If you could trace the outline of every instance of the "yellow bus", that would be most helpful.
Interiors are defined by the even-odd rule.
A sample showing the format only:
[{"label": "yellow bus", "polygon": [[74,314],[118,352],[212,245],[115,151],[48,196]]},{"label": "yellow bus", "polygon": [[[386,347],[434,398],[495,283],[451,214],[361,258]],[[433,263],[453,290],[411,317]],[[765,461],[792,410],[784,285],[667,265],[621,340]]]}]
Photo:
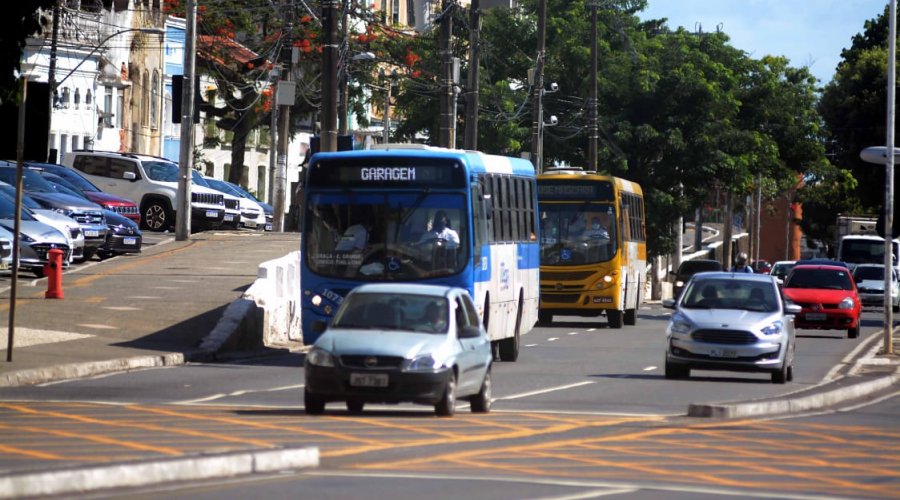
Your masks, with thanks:
[{"label": "yellow bus", "polygon": [[585,171],[580,168],[567,167],[546,169],[537,179],[540,226],[540,299],[539,322],[552,323],[554,315],[593,317],[606,316],[609,327],[614,328],[635,324],[647,281],[646,229],[642,188],[638,184],[621,178]]}]

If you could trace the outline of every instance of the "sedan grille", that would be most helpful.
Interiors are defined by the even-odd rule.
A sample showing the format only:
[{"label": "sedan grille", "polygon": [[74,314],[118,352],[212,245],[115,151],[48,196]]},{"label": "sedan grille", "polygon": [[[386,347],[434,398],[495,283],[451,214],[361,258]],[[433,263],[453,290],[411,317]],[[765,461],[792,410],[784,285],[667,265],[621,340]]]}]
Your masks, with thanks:
[{"label": "sedan grille", "polygon": [[758,342],[758,338],[750,332],[746,331],[717,329],[708,329],[704,330],[698,330],[692,333],[692,339],[699,342],[720,344],[747,345]]},{"label": "sedan grille", "polygon": [[400,367],[404,359],[403,357],[393,356],[380,356],[358,355],[345,355],[340,357],[342,365],[346,367],[370,369],[396,368]]},{"label": "sedan grille", "polygon": [[224,205],[224,195],[220,194],[210,193],[204,193],[192,192],[192,202],[197,203],[202,203],[216,205]]},{"label": "sedan grille", "polygon": [[70,256],[71,251],[69,247],[65,245],[52,244],[46,243],[42,243],[38,244],[32,245],[29,248],[33,249],[41,261],[48,261],[48,254],[51,249],[58,249],[64,252],[63,259],[62,257],[63,262],[67,262]]}]

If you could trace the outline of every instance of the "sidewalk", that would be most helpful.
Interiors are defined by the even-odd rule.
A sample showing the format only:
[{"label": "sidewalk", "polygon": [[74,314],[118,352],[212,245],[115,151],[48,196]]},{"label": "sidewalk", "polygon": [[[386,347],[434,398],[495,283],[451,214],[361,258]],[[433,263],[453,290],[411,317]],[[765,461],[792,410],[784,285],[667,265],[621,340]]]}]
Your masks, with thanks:
[{"label": "sidewalk", "polygon": [[0,386],[31,384],[143,367],[182,363],[189,360],[210,359],[215,353],[199,348],[201,340],[213,331],[229,305],[239,299],[256,279],[260,263],[279,258],[299,249],[299,234],[237,231],[196,233],[187,241],[168,240],[144,249],[141,254],[81,265],[62,275],[64,299],[45,299],[47,280],[34,280],[21,273],[18,282],[12,360],[7,363],[7,346],[11,291],[9,279],[4,280],[0,301],[4,321],[0,330]]}]

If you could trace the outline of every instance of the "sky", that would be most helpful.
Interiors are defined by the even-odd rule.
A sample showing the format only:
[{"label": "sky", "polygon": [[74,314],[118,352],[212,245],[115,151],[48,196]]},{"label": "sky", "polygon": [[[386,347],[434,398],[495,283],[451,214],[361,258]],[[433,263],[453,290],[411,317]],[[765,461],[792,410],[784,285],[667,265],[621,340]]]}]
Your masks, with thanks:
[{"label": "sky", "polygon": [[811,72],[823,84],[831,81],[842,50],[850,46],[852,36],[863,31],[865,21],[879,16],[888,4],[889,0],[648,0],[648,8],[638,14],[641,19],[668,18],[668,26],[673,29],[681,26],[690,31],[697,31],[699,27],[705,32],[715,31],[718,27],[729,36],[731,45],[746,52],[756,60],[768,54],[788,57],[793,67],[809,67]]}]

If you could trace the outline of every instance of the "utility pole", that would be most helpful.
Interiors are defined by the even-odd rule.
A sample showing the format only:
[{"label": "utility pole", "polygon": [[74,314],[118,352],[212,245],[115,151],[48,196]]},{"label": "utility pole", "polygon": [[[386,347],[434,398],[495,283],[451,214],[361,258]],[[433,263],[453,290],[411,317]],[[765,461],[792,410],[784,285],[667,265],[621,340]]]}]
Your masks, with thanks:
[{"label": "utility pole", "polygon": [[192,179],[194,124],[193,115],[194,109],[196,36],[196,0],[187,0],[185,6],[186,25],[184,50],[180,140],[179,171],[177,204],[176,213],[176,241],[190,240],[191,215]]},{"label": "utility pole", "polygon": [[322,3],[322,23],[324,35],[323,44],[322,71],[322,131],[320,141],[320,150],[324,152],[337,151],[337,111],[336,107],[338,98],[337,69],[339,59],[337,37],[337,20],[339,13],[338,0],[327,0]]},{"label": "utility pole", "polygon": [[451,46],[452,34],[452,11],[455,0],[441,0],[440,32],[440,53],[442,68],[440,83],[440,124],[439,147],[454,148],[453,139],[452,107],[455,95],[453,84],[453,71]]},{"label": "utility pole", "polygon": [[56,93],[56,74],[59,27],[59,19],[60,13],[59,0],[54,3],[52,10],[52,25],[51,44],[48,71],[48,84],[49,102],[47,126],[48,126],[47,161],[52,162],[56,162],[59,160],[50,155],[51,147],[49,140],[52,128],[52,119]]},{"label": "utility pole", "polygon": [[470,36],[469,61],[467,79],[466,120],[464,143],[464,148],[470,150],[478,150],[478,113],[480,89],[480,38],[481,22],[479,0],[471,0],[470,11],[470,23],[471,29]]},{"label": "utility pole", "polygon": [[543,169],[543,161],[542,157],[543,147],[543,110],[542,99],[544,88],[543,71],[545,52],[547,0],[539,0],[538,9],[537,50],[536,63],[534,73],[532,105],[532,113],[533,117],[531,157],[537,173],[541,173]]},{"label": "utility pole", "polygon": [[279,107],[278,116],[278,143],[277,147],[278,155],[276,165],[275,186],[273,204],[273,231],[280,232],[284,230],[285,187],[289,140],[290,109],[294,102],[296,84],[292,80],[292,66],[294,50],[292,42],[292,26],[290,5],[287,0],[282,0],[282,5],[284,44],[281,55],[283,65],[276,93],[276,103]]},{"label": "utility pole", "polygon": [[[593,0],[590,5],[591,11],[591,65],[590,76],[591,80],[589,104],[589,130],[588,159],[587,170],[596,172],[598,168],[598,85],[597,81],[598,71],[598,35],[597,31],[598,13],[598,9],[597,0]],[[678,249],[679,255],[678,263],[680,263],[680,249]]]},{"label": "utility pole", "polygon": [[340,95],[338,115],[338,136],[347,135],[349,126],[348,122],[349,104],[349,65],[351,60],[349,54],[349,44],[347,39],[348,33],[348,15],[349,9],[345,7],[342,14],[341,23],[341,43],[342,49],[339,53],[343,55],[340,59],[339,64],[338,79],[340,83]]},{"label": "utility pole", "polygon": [[[270,140],[269,169],[269,179],[267,193],[267,201],[274,206],[274,191],[276,174],[278,135],[278,106],[276,102],[272,104],[270,114]],[[270,73],[270,85],[277,85],[280,76],[280,71],[276,65]],[[274,220],[273,222],[273,230],[274,228]]]}]

